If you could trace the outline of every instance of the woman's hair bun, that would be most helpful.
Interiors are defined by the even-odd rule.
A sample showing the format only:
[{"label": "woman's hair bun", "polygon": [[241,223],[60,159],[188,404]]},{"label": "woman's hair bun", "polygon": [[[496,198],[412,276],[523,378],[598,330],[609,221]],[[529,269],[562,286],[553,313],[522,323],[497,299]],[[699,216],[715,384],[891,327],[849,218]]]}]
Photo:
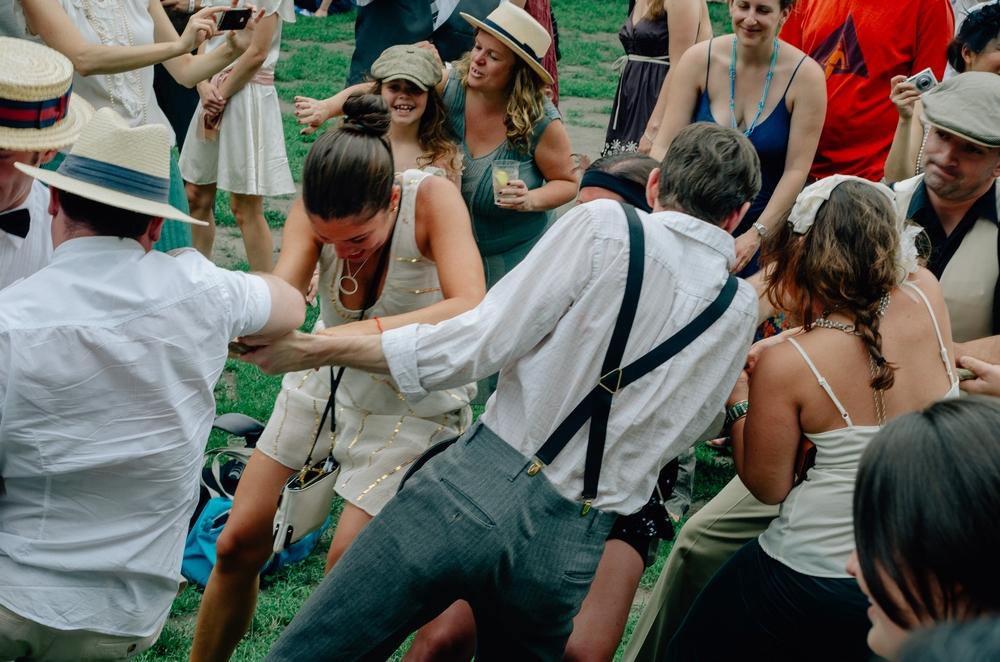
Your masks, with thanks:
[{"label": "woman's hair bun", "polygon": [[391,125],[391,115],[387,101],[381,96],[359,92],[355,92],[348,97],[343,106],[345,114],[342,127],[346,129],[381,138],[387,136]]}]

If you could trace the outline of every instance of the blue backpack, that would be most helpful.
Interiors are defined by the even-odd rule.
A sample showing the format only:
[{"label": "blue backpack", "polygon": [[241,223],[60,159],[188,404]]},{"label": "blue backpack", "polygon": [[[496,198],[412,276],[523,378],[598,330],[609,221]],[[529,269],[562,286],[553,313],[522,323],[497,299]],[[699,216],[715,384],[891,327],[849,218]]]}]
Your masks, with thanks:
[{"label": "blue backpack", "polygon": [[[238,413],[218,415],[212,426],[246,440],[247,446],[214,448],[205,453],[204,460],[209,465],[202,468],[200,501],[189,523],[189,531],[185,544],[181,573],[188,580],[204,588],[216,561],[216,543],[232,509],[232,499],[244,468],[264,427],[259,421]],[[261,575],[273,573],[285,566],[300,561],[309,555],[330,524],[329,516],[320,529],[308,535],[279,554],[273,556],[261,570]]]},{"label": "blue backpack", "polygon": [[[232,506],[232,498],[220,496],[209,500],[201,511],[194,525],[190,530],[185,545],[181,571],[184,577],[204,588],[216,561],[216,543],[229,516]],[[279,554],[272,557],[261,571],[261,575],[272,573],[287,565],[298,562],[308,556],[330,524],[329,516],[320,529],[308,535]]]}]

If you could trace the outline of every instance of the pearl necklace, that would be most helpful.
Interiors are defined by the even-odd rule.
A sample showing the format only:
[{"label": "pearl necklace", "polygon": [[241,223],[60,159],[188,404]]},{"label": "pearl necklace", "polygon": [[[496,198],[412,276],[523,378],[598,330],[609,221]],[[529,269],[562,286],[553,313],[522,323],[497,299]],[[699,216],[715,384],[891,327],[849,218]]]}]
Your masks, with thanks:
[{"label": "pearl necklace", "polygon": [[[147,105],[142,85],[140,69],[136,69],[120,74],[127,79],[131,73],[139,93],[142,109],[142,125],[146,125],[148,117],[147,110]],[[84,14],[92,28],[104,46],[108,46],[102,29],[93,17],[89,0],[83,0]],[[130,47],[135,45],[122,0],[118,0],[118,8]],[[115,102],[111,75],[106,75],[111,108],[117,112]],[[130,115],[131,111],[125,109]]]}]

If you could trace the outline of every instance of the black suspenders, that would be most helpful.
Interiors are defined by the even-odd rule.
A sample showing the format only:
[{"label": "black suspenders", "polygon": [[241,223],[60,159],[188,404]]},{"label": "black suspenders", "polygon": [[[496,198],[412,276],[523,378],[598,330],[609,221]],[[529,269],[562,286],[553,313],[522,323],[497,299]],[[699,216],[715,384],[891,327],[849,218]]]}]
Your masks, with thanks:
[{"label": "black suspenders", "polygon": [[536,460],[526,472],[532,476],[545,466],[549,465],[587,421],[591,420],[584,473],[583,506],[581,515],[586,515],[596,497],[611,405],[614,394],[659,366],[681,351],[719,319],[732,302],[738,288],[737,279],[731,274],[717,298],[690,323],[651,351],[625,367],[620,366],[633,323],[640,295],[644,268],[644,230],[633,206],[622,203],[629,224],[629,264],[624,297],[604,361],[599,382],[571,412],[535,454]]}]

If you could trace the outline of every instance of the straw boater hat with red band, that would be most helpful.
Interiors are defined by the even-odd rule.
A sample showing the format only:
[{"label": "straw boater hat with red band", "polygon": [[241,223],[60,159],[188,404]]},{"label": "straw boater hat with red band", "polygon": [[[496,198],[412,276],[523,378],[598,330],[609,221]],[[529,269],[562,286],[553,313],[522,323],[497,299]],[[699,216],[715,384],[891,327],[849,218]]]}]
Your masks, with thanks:
[{"label": "straw boater hat with red band", "polygon": [[459,12],[467,22],[497,38],[524,60],[543,80],[546,84],[553,84],[553,77],[542,67],[542,60],[551,45],[552,39],[547,30],[524,10],[509,2],[502,3],[484,19],[480,20],[464,12]]},{"label": "straw boater hat with red band", "polygon": [[199,225],[208,225],[208,223],[192,218],[169,204],[171,143],[167,128],[160,124],[150,124],[132,128],[111,108],[102,108],[96,112],[76,141],[71,152],[55,172],[19,163],[13,164],[21,171],[54,188],[115,207],[154,217],[162,217]]},{"label": "straw boater hat with red band", "polygon": [[0,37],[0,149],[15,151],[42,152],[72,145],[94,112],[90,104],[71,92],[74,71],[70,60],[58,52],[43,45],[23,39]]}]

